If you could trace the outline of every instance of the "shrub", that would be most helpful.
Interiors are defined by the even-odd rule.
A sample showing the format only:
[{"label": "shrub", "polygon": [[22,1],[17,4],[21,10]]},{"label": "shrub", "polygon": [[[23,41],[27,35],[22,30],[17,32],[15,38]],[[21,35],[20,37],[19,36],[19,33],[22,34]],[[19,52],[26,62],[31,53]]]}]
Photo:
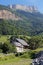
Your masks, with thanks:
[{"label": "shrub", "polygon": [[24,52],[21,56],[21,58],[30,58],[30,54],[29,56],[28,52]]},{"label": "shrub", "polygon": [[35,52],[31,51],[27,53],[29,54],[31,59],[34,59],[35,57]]},{"label": "shrub", "polygon": [[2,51],[4,50],[0,49],[0,53],[4,52]]},{"label": "shrub", "polygon": [[15,55],[16,57],[21,56],[24,54],[22,53],[16,53]]},{"label": "shrub", "polygon": [[35,57],[35,53],[37,52],[31,51],[27,52],[26,52],[19,57],[24,58],[29,58],[34,59]]},{"label": "shrub", "polygon": [[8,45],[8,43],[4,43],[2,47],[3,53],[12,53],[13,52],[14,53],[16,51],[15,46],[9,43]]}]

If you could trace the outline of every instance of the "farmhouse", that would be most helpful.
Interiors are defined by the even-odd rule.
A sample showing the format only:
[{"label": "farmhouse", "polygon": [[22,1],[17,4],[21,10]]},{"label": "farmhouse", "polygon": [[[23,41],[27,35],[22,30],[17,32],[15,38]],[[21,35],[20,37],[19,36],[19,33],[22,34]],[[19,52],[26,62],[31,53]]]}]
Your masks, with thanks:
[{"label": "farmhouse", "polygon": [[27,42],[22,39],[16,38],[15,42],[14,39],[12,43],[16,46],[17,52],[26,52],[27,51],[29,46],[27,43],[25,43]]}]

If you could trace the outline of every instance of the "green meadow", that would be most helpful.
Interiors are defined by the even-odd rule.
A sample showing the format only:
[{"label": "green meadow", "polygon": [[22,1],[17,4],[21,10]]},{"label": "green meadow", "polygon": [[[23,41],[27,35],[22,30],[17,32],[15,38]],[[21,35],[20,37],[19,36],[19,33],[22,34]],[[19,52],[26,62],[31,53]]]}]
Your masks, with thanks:
[{"label": "green meadow", "polygon": [[27,58],[15,57],[15,55],[13,54],[0,54],[0,65],[31,65],[29,64],[33,61],[31,60],[33,59]]}]

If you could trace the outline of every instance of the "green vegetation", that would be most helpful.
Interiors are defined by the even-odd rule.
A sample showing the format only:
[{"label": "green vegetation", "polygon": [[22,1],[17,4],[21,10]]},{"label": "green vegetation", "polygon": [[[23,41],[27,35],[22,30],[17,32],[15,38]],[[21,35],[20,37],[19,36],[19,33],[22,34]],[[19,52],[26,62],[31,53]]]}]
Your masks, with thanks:
[{"label": "green vegetation", "polygon": [[[15,49],[15,47],[13,47],[13,45],[10,42],[16,39],[16,38],[21,38],[21,39],[24,39],[29,44],[29,49],[34,50],[38,48],[43,48],[43,36],[33,36],[34,37],[24,36],[24,35],[4,35],[2,36],[0,35],[0,49],[2,53],[3,48],[6,48],[7,49],[8,48],[8,51],[10,49],[10,51],[13,50],[12,52],[16,52],[13,49]],[[2,46],[3,48],[1,48]],[[10,38],[11,37],[11,38]],[[12,48],[12,49],[11,49]],[[2,50],[1,49],[2,49]]]},{"label": "green vegetation", "polygon": [[0,35],[0,42],[7,42],[7,41],[9,37],[10,36],[5,35],[7,36],[3,35]]},{"label": "green vegetation", "polygon": [[17,14],[15,15],[21,16],[19,17],[23,18],[23,22],[22,20],[19,24],[20,25],[23,27],[24,31],[29,32],[25,34],[30,35],[37,35],[43,33],[43,14],[39,13],[41,12],[33,13],[35,12],[31,13],[19,10],[17,10],[12,12]]},{"label": "green vegetation", "polygon": [[30,38],[28,42],[30,46],[30,49],[34,49],[32,50],[39,48],[43,48],[43,36],[33,36],[35,37],[31,37],[31,40]]},{"label": "green vegetation", "polygon": [[11,25],[10,24],[7,20],[0,19],[0,34],[2,35],[13,34],[14,34],[13,30],[15,29],[12,28],[15,28]]},{"label": "green vegetation", "polygon": [[31,36],[33,37],[28,36],[20,35],[17,37],[23,39],[29,44],[29,49],[34,50],[38,48],[43,48],[43,36],[42,35],[36,36]]},{"label": "green vegetation", "polygon": [[[0,54],[0,65],[20,65],[21,64],[21,65],[30,65],[30,63],[32,62],[32,59],[30,59],[30,57],[27,57],[28,53],[26,53],[26,55],[23,54],[24,56],[19,56],[17,58],[14,53],[10,53],[10,54]],[[24,56],[26,56],[24,57]]]},{"label": "green vegetation", "polygon": [[[16,20],[18,21],[12,20],[6,20],[0,19],[0,34],[3,35],[16,35],[14,34],[21,35],[28,35],[32,36],[41,34],[42,36],[43,34],[43,14],[39,13],[40,12],[35,13],[31,13],[19,10],[11,10],[7,7],[5,6],[1,6],[0,4],[0,10],[5,9],[10,11],[14,14],[21,17],[21,20]],[[18,33],[17,34],[17,32],[18,32]]]},{"label": "green vegetation", "polygon": [[[14,65],[15,64],[15,65],[20,65],[21,64],[21,65],[30,65],[31,62],[31,63],[33,58],[35,58],[35,54],[40,51],[43,50],[43,36],[33,36],[33,37],[29,37],[29,36],[23,36],[23,35],[20,35],[19,36],[17,35],[17,36],[12,36],[12,35],[4,35],[2,36],[2,35],[0,35],[0,65]],[[15,52],[16,49],[15,49],[15,46],[14,47],[12,47],[11,43],[10,43],[10,41],[11,40],[10,37],[12,37],[12,39],[18,37],[18,38],[24,39],[25,41],[28,42],[29,45],[31,46],[29,51],[27,52],[20,54],[17,57],[16,54],[12,53]],[[2,42],[5,42],[2,44]],[[37,47],[37,44],[38,44],[38,47]],[[7,54],[4,54],[4,53],[7,53]],[[33,47],[32,49],[31,47]],[[4,51],[4,53],[2,53]],[[35,50],[32,50],[35,49]],[[34,45],[36,45],[34,46]],[[12,50],[14,50],[12,51]],[[34,43],[35,43],[35,44]],[[41,43],[41,44],[40,44]],[[3,47],[3,48],[2,48]],[[5,48],[6,48],[6,49]]]},{"label": "green vegetation", "polygon": [[5,10],[3,9],[8,10],[10,11],[11,10],[9,7],[2,5],[0,5],[0,10]]},{"label": "green vegetation", "polygon": [[[35,58],[35,53],[39,52],[39,51],[43,50],[43,14],[39,13],[40,12],[35,13],[31,13],[19,10],[9,10],[11,9],[5,6],[1,6],[0,4],[0,10],[4,10],[3,9],[11,11],[13,14],[16,13],[14,14],[21,17],[21,20],[16,20],[18,21],[12,20],[8,20],[0,19],[0,65],[30,65],[32,59]],[[29,49],[31,49],[27,52],[23,53],[19,55],[18,56],[18,52],[17,55],[13,53],[17,51],[16,50],[15,46],[10,43],[11,41],[17,39],[15,38],[20,38],[25,40],[29,45]],[[40,36],[37,36],[38,35]]]},{"label": "green vegetation", "polygon": [[[30,59],[26,59],[18,57],[13,57],[12,59],[10,55],[10,57],[9,60],[7,56],[5,59],[5,60],[1,60],[0,63],[0,65],[31,65],[29,64],[33,61]],[[7,58],[8,59],[6,59],[6,58]]]},{"label": "green vegetation", "polygon": [[38,52],[43,51],[43,46],[42,48],[38,48],[34,50],[32,50]]},{"label": "green vegetation", "polygon": [[[42,24],[40,24],[41,22],[38,22],[38,23],[37,22],[32,22],[32,21],[30,22],[30,21],[23,20],[22,22],[20,19],[19,21],[12,21],[12,20],[2,20],[2,19],[0,19],[0,33],[1,35],[16,35],[17,34],[17,35],[32,35],[33,36],[33,35],[36,35],[40,33],[42,33],[43,30],[42,28],[43,28],[43,25],[42,24],[43,24],[43,21]],[[40,28],[40,27],[42,27]],[[36,23],[37,23],[37,24]],[[35,24],[36,24],[36,25]],[[18,33],[17,33],[18,32]]]},{"label": "green vegetation", "polygon": [[17,50],[16,49],[14,45],[10,43],[10,39],[8,38],[12,35],[2,36],[0,34],[0,53],[13,53]]}]

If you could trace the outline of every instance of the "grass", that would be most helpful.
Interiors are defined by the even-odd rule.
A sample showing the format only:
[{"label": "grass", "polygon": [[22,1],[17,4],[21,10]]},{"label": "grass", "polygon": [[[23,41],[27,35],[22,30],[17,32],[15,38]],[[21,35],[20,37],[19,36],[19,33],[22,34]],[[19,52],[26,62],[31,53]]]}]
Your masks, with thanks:
[{"label": "grass", "polygon": [[0,42],[6,42],[7,40],[7,36],[0,36]]},{"label": "grass", "polygon": [[[6,56],[5,54],[0,54],[0,58],[1,60],[0,60],[0,65],[30,65],[31,62],[33,61],[30,59],[29,58],[20,58],[20,57],[15,57],[14,54],[7,54]],[[1,59],[2,57],[3,59]],[[3,60],[4,59],[4,60]]]},{"label": "grass", "polygon": [[[0,60],[0,65],[31,65],[29,64],[33,61],[31,60],[33,59],[27,58],[15,57],[15,55],[14,54],[10,54],[4,55],[6,54],[0,54],[0,58],[3,57],[5,59],[3,60],[4,59]],[[43,50],[43,48],[39,48],[35,50],[32,50],[38,52]]]},{"label": "grass", "polygon": [[33,51],[40,52],[38,51],[43,51],[43,48],[38,48],[35,50]]},{"label": "grass", "polygon": [[0,35],[0,42],[7,42],[10,35]]},{"label": "grass", "polygon": [[16,58],[15,59],[5,60],[7,61],[2,61],[1,60],[0,65],[30,65],[31,61],[31,59],[26,59],[20,58]]},{"label": "grass", "polygon": [[[9,58],[9,59],[6,60],[6,58],[3,62],[3,60],[0,61],[0,65],[31,65],[29,64],[33,61],[31,60],[33,59],[27,58],[15,57],[11,57],[11,54],[13,56],[11,53],[10,57],[8,54]],[[43,48],[39,48],[35,50],[32,50],[38,52],[40,51],[43,51]],[[4,58],[4,54],[0,54],[0,56],[3,56]],[[8,57],[7,56],[7,58],[8,58]]]},{"label": "grass", "polygon": [[30,64],[32,61],[33,60],[29,58],[31,57],[25,58],[23,57],[22,59],[21,56],[17,57],[16,57],[14,53],[5,54],[1,53],[0,54],[0,65],[30,65]]}]

